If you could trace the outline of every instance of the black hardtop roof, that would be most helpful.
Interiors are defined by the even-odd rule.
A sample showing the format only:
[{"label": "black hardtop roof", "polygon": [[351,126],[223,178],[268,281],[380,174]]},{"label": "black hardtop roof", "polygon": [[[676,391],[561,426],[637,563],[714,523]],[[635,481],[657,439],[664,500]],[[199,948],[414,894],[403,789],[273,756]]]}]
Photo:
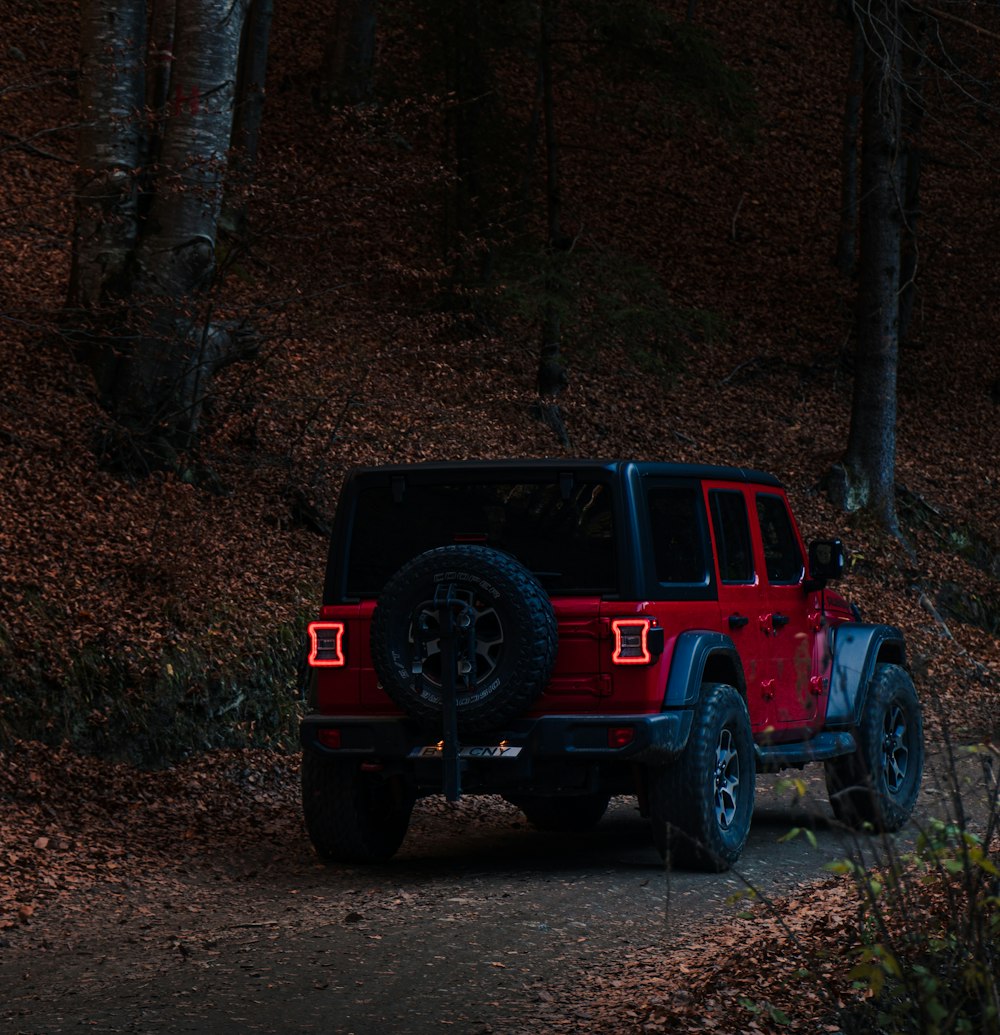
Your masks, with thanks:
[{"label": "black hardtop roof", "polygon": [[623,475],[630,467],[641,477],[666,477],[747,482],[781,488],[782,484],[774,475],[755,469],[715,465],[650,461],[548,458],[544,459],[519,459],[440,461],[428,461],[410,464],[384,465],[352,468],[348,473],[348,479],[359,478],[363,480],[375,476],[429,476],[436,480],[444,476],[479,473],[489,477],[520,472],[537,476],[546,472],[605,472],[615,475]]}]

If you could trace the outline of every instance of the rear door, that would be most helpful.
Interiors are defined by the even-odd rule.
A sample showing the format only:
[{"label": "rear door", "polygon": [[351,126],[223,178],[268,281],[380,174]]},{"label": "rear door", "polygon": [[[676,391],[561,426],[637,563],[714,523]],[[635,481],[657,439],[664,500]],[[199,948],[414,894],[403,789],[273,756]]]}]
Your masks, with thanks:
[{"label": "rear door", "polygon": [[712,548],[705,500],[700,483],[697,479],[653,476],[644,479],[645,511],[641,532],[640,556],[644,557],[645,598],[636,605],[639,612],[655,617],[664,630],[665,650],[658,664],[647,668],[639,666],[614,666],[615,699],[622,702],[631,700],[637,709],[648,710],[662,702],[669,662],[678,636],[687,630],[718,630],[719,610],[715,569],[711,559]]},{"label": "rear door", "polygon": [[803,546],[783,493],[769,489],[755,491],[754,508],[757,521],[759,560],[764,564],[766,608],[762,611],[760,623],[769,643],[769,687],[772,692],[772,722],[777,735],[785,738],[798,736],[820,723],[816,687],[812,684],[814,643],[817,632],[814,615],[810,611],[810,596],[804,586],[806,572]]},{"label": "rear door", "polygon": [[709,511],[711,518],[719,585],[719,596],[722,630],[730,635],[740,656],[747,685],[748,707],[754,734],[767,730],[775,720],[773,683],[770,670],[771,658],[765,590],[754,550],[749,513],[753,503],[742,486],[717,484],[706,486]]}]

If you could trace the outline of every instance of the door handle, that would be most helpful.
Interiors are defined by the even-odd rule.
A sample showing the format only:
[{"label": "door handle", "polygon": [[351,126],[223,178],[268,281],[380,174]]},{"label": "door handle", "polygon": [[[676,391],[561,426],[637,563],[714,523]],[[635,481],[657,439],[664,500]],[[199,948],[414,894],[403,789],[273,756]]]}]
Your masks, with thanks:
[{"label": "door handle", "polygon": [[745,627],[749,622],[749,617],[738,614],[733,614],[728,617],[728,623],[731,629],[735,629]]},{"label": "door handle", "polygon": [[782,627],[786,625],[790,622],[790,617],[779,613],[774,613],[772,617],[772,622],[775,627]]}]

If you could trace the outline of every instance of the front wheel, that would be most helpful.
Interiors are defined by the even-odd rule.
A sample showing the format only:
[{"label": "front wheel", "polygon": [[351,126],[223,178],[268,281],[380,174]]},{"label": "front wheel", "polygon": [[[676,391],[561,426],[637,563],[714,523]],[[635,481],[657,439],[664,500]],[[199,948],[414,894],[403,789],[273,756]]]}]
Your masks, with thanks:
[{"label": "front wheel", "polygon": [[752,736],[746,703],[735,688],[724,684],[704,684],[695,714],[694,723],[686,748],[673,764],[651,768],[649,775],[649,806],[654,841],[662,856],[673,865],[713,872],[725,871],[738,860],[747,839],[753,811],[756,774]]},{"label": "front wheel", "polygon": [[362,771],[360,762],[352,760],[331,759],[309,749],[303,752],[301,771],[303,812],[308,835],[319,856],[327,862],[367,863],[387,861],[398,850],[406,834],[415,797],[400,779],[387,779],[380,773]]},{"label": "front wheel", "polygon": [[900,829],[910,817],[920,789],[924,757],[924,748],[921,710],[912,681],[904,669],[894,664],[878,664],[869,685],[857,731],[858,747],[854,754],[830,760],[825,763],[827,789],[834,813],[839,820],[857,829],[869,827],[877,831],[893,832]]}]

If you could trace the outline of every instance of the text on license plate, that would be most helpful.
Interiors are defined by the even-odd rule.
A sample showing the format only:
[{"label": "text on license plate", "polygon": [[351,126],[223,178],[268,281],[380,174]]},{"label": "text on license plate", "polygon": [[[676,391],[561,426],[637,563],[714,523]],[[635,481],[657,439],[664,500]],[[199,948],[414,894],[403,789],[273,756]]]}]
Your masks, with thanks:
[{"label": "text on license plate", "polygon": [[[493,745],[491,746],[469,746],[460,748],[458,753],[460,758],[515,758],[523,748],[517,746]],[[410,753],[410,758],[438,758],[443,756],[443,748],[438,745],[427,746],[414,748]]]}]

